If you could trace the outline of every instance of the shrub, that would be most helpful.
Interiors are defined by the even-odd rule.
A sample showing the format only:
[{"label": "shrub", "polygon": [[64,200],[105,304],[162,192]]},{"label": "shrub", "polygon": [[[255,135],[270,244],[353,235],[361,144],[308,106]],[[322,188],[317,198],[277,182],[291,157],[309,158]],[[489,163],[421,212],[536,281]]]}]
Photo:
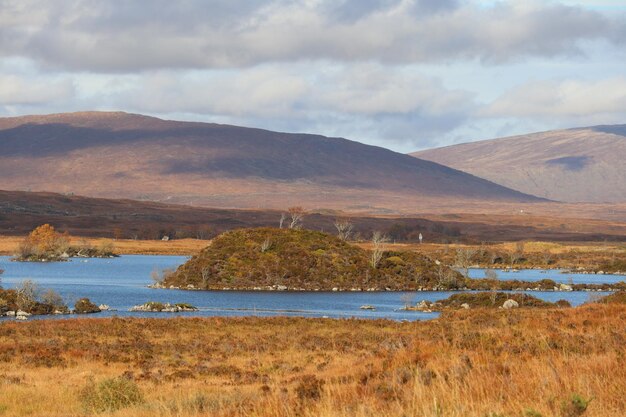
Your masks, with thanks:
[{"label": "shrub", "polygon": [[93,303],[87,298],[81,298],[76,302],[74,307],[75,313],[79,314],[83,314],[96,313],[101,311],[99,307]]},{"label": "shrub", "polygon": [[143,397],[136,383],[128,379],[122,377],[105,379],[95,384],[92,380],[88,384],[80,393],[80,400],[85,411],[98,413],[105,412],[112,412],[124,408],[139,404],[143,402]]},{"label": "shrub", "polygon": [[561,409],[563,417],[577,417],[583,415],[587,409],[591,399],[586,399],[580,395],[574,393],[568,401],[563,401]]},{"label": "shrub", "polygon": [[297,395],[298,399],[303,400],[318,400],[321,396],[322,386],[324,385],[324,381],[320,380],[313,375],[304,375],[301,379],[295,390]]}]

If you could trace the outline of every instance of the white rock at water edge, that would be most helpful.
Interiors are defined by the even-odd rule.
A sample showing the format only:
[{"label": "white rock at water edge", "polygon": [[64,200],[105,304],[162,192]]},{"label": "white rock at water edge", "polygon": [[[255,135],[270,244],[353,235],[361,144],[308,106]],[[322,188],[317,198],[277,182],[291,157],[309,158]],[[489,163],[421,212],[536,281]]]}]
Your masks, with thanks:
[{"label": "white rock at water edge", "polygon": [[505,301],[502,306],[503,309],[510,309],[517,308],[519,307],[519,303],[517,301],[510,299],[509,299]]}]

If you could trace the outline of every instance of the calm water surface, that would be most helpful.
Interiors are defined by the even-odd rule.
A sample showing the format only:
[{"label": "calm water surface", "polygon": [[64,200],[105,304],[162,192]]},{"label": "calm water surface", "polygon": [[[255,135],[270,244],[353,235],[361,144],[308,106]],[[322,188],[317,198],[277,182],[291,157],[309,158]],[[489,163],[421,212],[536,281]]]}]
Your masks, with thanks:
[{"label": "calm water surface", "polygon": [[[147,288],[151,281],[151,271],[175,268],[186,261],[187,257],[173,256],[126,255],[115,259],[73,259],[69,262],[53,263],[28,263],[10,262],[10,257],[0,257],[0,268],[5,270],[2,280],[3,288],[11,288],[25,279],[32,279],[42,288],[50,288],[60,293],[71,306],[78,298],[87,297],[97,304],[107,304],[116,311],[103,312],[89,317],[124,316],[164,317],[179,316],[292,316],[346,318],[352,317],[367,318],[384,318],[398,320],[417,320],[437,317],[437,313],[408,312],[399,310],[408,296],[413,302],[424,300],[434,301],[448,297],[452,292],[273,292],[159,290]],[[557,270],[544,273],[533,270],[516,273],[498,273],[500,279],[513,279],[536,280],[547,278],[560,282],[574,282],[593,283],[622,281],[624,277],[605,275],[560,274]],[[186,313],[131,313],[127,311],[131,307],[148,301],[171,302],[186,302],[198,307],[201,311]],[[589,292],[533,292],[532,294],[549,301],[565,299],[578,306],[588,300]],[[470,276],[475,277],[484,277],[484,270],[472,270]],[[376,311],[359,309],[366,304],[376,306]],[[69,318],[73,316],[45,316],[40,318]]]}]

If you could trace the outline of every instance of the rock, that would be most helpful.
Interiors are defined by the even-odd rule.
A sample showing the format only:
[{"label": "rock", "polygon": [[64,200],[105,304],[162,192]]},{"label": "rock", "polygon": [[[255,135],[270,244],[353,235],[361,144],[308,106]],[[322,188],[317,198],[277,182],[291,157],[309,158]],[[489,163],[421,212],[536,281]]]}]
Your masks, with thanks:
[{"label": "rock", "polygon": [[14,311],[8,311],[4,314],[7,316],[14,317],[16,314],[16,312]]},{"label": "rock", "polygon": [[29,318],[26,316],[16,316],[15,319],[18,320],[26,320]]},{"label": "rock", "polygon": [[463,303],[462,305],[461,303],[461,308],[464,309],[470,309],[470,305],[467,303]]},{"label": "rock", "polygon": [[155,302],[148,302],[144,304],[132,307],[129,311],[134,312],[160,312],[171,313],[182,312],[197,311],[198,309],[194,306],[184,303],[179,303],[175,304]]},{"label": "rock", "polygon": [[503,309],[510,309],[517,308],[519,307],[519,303],[517,301],[510,299],[509,299],[505,301],[502,306]]},{"label": "rock", "polygon": [[289,288],[287,286],[283,285],[279,285],[275,288],[279,291],[285,291]]},{"label": "rock", "polygon": [[16,317],[26,317],[31,316],[31,314],[27,312],[20,310],[18,310],[16,314],[15,313]]},{"label": "rock", "polygon": [[75,304],[74,309],[75,314],[86,314],[97,313],[101,311],[98,306],[93,303],[87,298],[83,298],[78,300]]},{"label": "rock", "polygon": [[98,308],[102,311],[106,311],[110,310],[110,309],[109,305],[103,304],[99,305]]},{"label": "rock", "polygon": [[375,310],[375,307],[370,305],[362,305],[360,308],[360,309],[365,310]]},{"label": "rock", "polygon": [[560,284],[559,287],[560,290],[563,291],[573,291],[573,289],[571,285],[565,284]]},{"label": "rock", "polygon": [[335,292],[339,290],[338,289],[337,287],[333,287],[332,290],[333,291]]}]

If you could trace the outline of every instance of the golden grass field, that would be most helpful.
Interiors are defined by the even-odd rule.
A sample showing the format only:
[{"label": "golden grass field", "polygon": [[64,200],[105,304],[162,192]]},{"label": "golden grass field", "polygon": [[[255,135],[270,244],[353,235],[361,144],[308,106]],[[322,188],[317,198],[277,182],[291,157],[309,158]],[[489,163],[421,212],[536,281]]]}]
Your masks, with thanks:
[{"label": "golden grass field", "polygon": [[[71,245],[86,245],[96,247],[106,244],[112,244],[116,253],[122,254],[171,255],[192,255],[208,245],[211,242],[207,240],[187,239],[181,239],[168,241],[154,240],[143,240],[121,239],[116,240],[101,238],[91,238],[73,237],[69,240]],[[7,255],[11,255],[17,252],[19,246],[24,237],[8,236],[0,236],[0,254]]]},{"label": "golden grass field", "polygon": [[626,305],[595,305],[569,309],[493,311],[475,310],[456,312],[432,321],[408,323],[385,321],[312,319],[296,318],[84,319],[0,323],[0,416],[79,416],[92,414],[81,396],[84,389],[107,378],[122,377],[140,389],[142,401],[114,412],[101,413],[108,416],[319,416],[522,417],[553,416],[623,417],[626,413]]},{"label": "golden grass field", "polygon": [[[619,242],[590,242],[579,243],[561,242],[542,242],[528,241],[523,243],[524,247],[524,255],[527,259],[526,263],[518,265],[520,268],[539,267],[562,268],[575,268],[579,267],[592,269],[596,268],[603,262],[609,262],[616,259],[626,259],[626,244]],[[166,255],[183,255],[192,256],[210,244],[211,240],[185,239],[177,239],[168,241],[154,240],[141,240],[71,237],[71,244],[96,247],[112,245],[115,253],[122,254]],[[499,252],[506,260],[508,254],[517,250],[518,245],[516,241],[483,245],[473,244],[442,244],[390,243],[386,244],[386,250],[405,251],[419,251],[434,259],[438,259],[447,264],[454,265],[457,249],[470,249],[476,252],[483,251]],[[23,237],[10,236],[0,236],[0,255],[12,255],[16,253]],[[371,244],[367,242],[356,242],[357,245],[367,249],[371,249]],[[482,267],[492,267],[486,263],[476,263]],[[550,264],[545,263],[549,258]]]}]

